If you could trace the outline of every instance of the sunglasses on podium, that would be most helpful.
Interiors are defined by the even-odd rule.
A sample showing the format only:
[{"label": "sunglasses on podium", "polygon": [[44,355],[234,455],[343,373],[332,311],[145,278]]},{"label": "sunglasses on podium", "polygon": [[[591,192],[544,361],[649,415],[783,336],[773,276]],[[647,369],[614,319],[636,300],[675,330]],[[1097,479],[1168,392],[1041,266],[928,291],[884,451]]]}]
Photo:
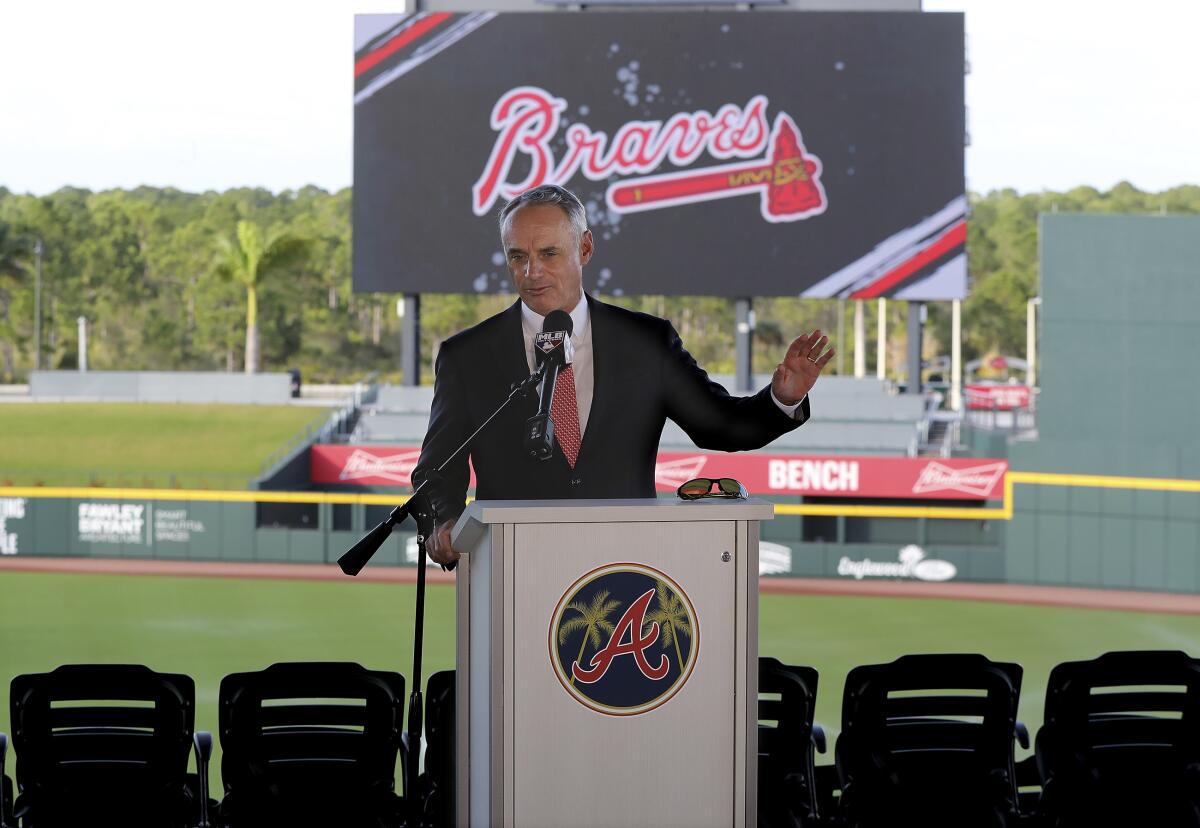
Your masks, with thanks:
[{"label": "sunglasses on podium", "polygon": [[684,500],[696,500],[704,498],[725,498],[744,499],[748,497],[748,493],[745,487],[738,481],[732,478],[723,477],[721,478],[697,478],[684,483],[677,490],[678,497]]}]

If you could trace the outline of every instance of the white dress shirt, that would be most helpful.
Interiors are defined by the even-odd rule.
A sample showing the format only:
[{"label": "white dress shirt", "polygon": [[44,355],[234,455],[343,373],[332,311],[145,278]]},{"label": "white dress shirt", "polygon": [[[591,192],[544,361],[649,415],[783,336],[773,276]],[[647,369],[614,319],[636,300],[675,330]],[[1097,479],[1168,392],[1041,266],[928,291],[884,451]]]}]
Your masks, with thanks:
[{"label": "white dress shirt", "polygon": [[[586,297],[582,297],[575,308],[570,312],[573,328],[571,339],[573,350],[572,362],[581,437],[585,435],[594,393],[594,366],[590,320],[590,313]],[[534,339],[537,333],[541,332],[545,317],[536,313],[522,301],[521,306],[523,335],[528,367],[531,374],[535,369]],[[793,418],[803,399],[792,405],[784,405],[771,390],[771,399],[784,413]]]},{"label": "white dress shirt", "polygon": [[[581,298],[578,304],[570,313],[572,324],[571,342],[573,350],[572,363],[581,437],[585,434],[594,392],[593,356],[589,306],[586,298]],[[537,333],[541,332],[545,317],[536,313],[521,302],[523,335],[528,366],[531,373],[535,370],[534,340]]]}]

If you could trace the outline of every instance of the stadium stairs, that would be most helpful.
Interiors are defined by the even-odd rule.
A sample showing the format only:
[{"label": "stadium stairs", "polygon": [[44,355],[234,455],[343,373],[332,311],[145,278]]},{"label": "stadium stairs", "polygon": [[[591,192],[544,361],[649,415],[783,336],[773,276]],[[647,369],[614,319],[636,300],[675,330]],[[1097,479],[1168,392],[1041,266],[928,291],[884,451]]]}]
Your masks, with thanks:
[{"label": "stadium stairs", "polygon": [[[923,446],[929,443],[930,424],[925,397],[897,395],[885,380],[823,377],[813,395],[814,419],[802,428],[782,436],[771,444],[770,451],[801,454],[851,454],[893,456],[917,456]],[[385,443],[419,445],[424,438],[432,399],[432,387],[399,387],[381,386],[373,403],[365,405],[347,442],[372,444]],[[695,450],[694,444],[676,424],[667,422],[659,446],[666,450]],[[713,379],[728,389],[733,387],[733,377],[714,374]],[[769,383],[769,375],[755,376],[755,388]]]}]

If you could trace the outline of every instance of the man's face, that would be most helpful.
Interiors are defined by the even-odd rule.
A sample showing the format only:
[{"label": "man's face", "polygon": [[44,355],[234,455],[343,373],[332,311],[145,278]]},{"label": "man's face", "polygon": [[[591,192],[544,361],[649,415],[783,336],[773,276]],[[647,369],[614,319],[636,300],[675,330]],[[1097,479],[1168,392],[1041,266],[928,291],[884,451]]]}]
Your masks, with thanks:
[{"label": "man's face", "polygon": [[592,256],[593,242],[590,230],[579,237],[564,210],[559,205],[528,205],[517,209],[506,218],[502,230],[502,240],[509,270],[515,287],[524,303],[533,311],[543,316],[554,310],[572,311],[582,298],[582,269]]}]

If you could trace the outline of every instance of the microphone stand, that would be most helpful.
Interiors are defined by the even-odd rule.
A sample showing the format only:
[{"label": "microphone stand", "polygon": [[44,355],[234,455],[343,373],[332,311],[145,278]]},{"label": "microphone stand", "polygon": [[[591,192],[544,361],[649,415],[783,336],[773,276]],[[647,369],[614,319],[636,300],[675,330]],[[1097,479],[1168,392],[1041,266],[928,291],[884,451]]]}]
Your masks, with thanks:
[{"label": "microphone stand", "polygon": [[541,369],[545,374],[545,380],[542,384],[538,412],[525,422],[524,443],[525,451],[533,458],[539,460],[549,460],[553,455],[555,440],[555,429],[550,413],[558,376],[563,367],[557,360],[547,359],[542,364]]},{"label": "microphone stand", "polygon": [[411,516],[417,524],[418,568],[415,613],[413,682],[409,703],[406,733],[409,755],[405,771],[405,793],[408,800],[409,828],[421,826],[421,806],[418,790],[421,733],[423,728],[422,667],[423,631],[427,557],[426,541],[436,530],[438,516],[431,495],[440,485],[442,471],[471,444],[474,439],[513,401],[528,394],[546,374],[548,363],[543,363],[532,375],[513,386],[507,398],[462,444],[418,485],[413,494],[338,559],[338,565],[346,575],[357,576],[390,535],[393,528]]}]

